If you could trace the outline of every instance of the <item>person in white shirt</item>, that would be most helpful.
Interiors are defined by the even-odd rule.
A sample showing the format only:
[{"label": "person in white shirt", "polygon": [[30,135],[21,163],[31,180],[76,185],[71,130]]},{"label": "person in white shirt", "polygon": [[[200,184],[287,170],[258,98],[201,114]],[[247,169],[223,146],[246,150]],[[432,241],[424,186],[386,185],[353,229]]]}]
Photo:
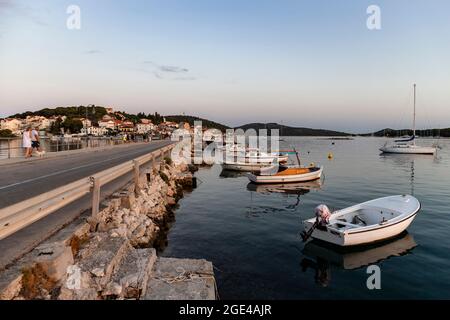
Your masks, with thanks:
[{"label": "person in white shirt", "polygon": [[32,129],[33,128],[29,127],[23,132],[23,148],[25,148],[25,158],[27,158],[31,157],[32,149]]}]

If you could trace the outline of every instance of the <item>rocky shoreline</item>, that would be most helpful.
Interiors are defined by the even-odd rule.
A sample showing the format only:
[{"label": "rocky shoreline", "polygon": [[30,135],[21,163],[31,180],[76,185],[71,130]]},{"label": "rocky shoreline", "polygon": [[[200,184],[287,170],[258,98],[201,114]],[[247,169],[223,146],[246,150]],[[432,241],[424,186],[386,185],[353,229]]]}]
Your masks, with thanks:
[{"label": "rocky shoreline", "polygon": [[195,183],[191,168],[183,164],[174,164],[170,158],[166,158],[158,165],[141,177],[138,186],[131,183],[104,202],[97,216],[79,220],[63,229],[0,274],[0,299],[48,299],[71,300],[124,299],[216,299],[217,295],[212,263],[205,260],[166,258],[158,258],[156,249],[166,246],[168,228],[174,219],[174,211],[185,190],[191,190]]}]

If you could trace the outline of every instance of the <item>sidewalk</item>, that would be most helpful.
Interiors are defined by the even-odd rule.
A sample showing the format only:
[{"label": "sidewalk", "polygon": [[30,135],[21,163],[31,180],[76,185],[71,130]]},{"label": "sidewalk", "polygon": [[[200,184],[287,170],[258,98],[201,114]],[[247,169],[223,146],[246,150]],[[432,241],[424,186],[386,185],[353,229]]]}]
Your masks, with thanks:
[{"label": "sidewalk", "polygon": [[[117,148],[122,148],[139,145],[143,145],[148,144],[153,142],[131,142],[119,145],[91,148],[86,148],[66,151],[54,152],[50,152],[46,153],[43,157],[39,157],[34,153],[32,158],[19,157],[7,159],[0,159],[0,166],[7,165],[21,164],[24,163],[29,162],[42,161],[48,159],[72,156],[78,154],[93,152],[98,152],[112,149]],[[161,141],[160,139],[156,141]]]}]

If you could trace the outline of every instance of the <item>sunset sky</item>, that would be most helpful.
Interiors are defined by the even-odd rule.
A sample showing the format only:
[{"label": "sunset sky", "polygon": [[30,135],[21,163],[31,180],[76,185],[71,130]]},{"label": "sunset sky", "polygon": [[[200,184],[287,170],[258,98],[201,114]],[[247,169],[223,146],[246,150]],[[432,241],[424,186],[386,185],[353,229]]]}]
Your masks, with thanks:
[{"label": "sunset sky", "polygon": [[[0,118],[14,113],[50,107],[93,104],[113,107],[130,112],[158,112],[164,114],[187,114],[200,116],[232,126],[253,122],[282,122],[287,125],[341,130],[349,132],[364,132],[389,127],[397,128],[410,127],[412,119],[412,84],[418,83],[418,127],[450,127],[450,0],[337,1],[323,0],[161,0],[155,1],[63,0],[0,0]],[[374,3],[381,8],[382,30],[368,30],[366,8]],[[67,7],[73,4],[81,8],[81,30],[70,30],[66,27]]]}]

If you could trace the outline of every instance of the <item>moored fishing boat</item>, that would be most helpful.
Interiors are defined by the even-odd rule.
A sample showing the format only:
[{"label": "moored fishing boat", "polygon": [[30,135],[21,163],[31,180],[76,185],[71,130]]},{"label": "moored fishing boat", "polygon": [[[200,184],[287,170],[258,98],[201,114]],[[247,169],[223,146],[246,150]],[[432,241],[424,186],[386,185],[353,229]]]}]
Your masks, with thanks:
[{"label": "moored fishing boat", "polygon": [[[403,232],[412,222],[420,209],[420,202],[414,197],[410,195],[397,195],[377,199],[369,201],[336,211],[322,219],[322,216],[306,220],[303,222],[305,230],[303,237],[305,241],[310,237],[340,246],[350,246],[367,244],[385,240],[396,236]],[[327,210],[326,206],[320,206]]]},{"label": "moored fishing boat", "polygon": [[279,163],[284,163],[288,161],[288,154],[281,152],[271,152],[269,153],[261,151],[259,148],[248,148],[242,145],[235,144],[233,145],[228,145],[217,148],[224,153],[226,158],[235,157],[242,157],[241,162],[253,161],[258,162],[271,162],[275,160]]},{"label": "moored fishing boat", "polygon": [[268,153],[262,152],[258,150],[251,150],[253,151],[249,151],[246,155],[246,159],[251,160],[249,161],[264,162],[272,162],[274,161],[278,163],[286,163],[288,160],[288,155],[286,154],[276,152]]},{"label": "moored fishing boat", "polygon": [[303,182],[315,180],[320,179],[322,174],[323,168],[314,166],[310,167],[290,166],[281,166],[273,165],[266,168],[261,169],[259,174],[248,174],[248,177],[251,182],[258,184],[269,184],[288,183]]},{"label": "moored fishing boat", "polygon": [[272,165],[272,162],[265,161],[261,162],[249,162],[229,161],[225,161],[222,165],[223,169],[226,170],[234,171],[255,172],[260,172],[263,168],[268,167]]}]

